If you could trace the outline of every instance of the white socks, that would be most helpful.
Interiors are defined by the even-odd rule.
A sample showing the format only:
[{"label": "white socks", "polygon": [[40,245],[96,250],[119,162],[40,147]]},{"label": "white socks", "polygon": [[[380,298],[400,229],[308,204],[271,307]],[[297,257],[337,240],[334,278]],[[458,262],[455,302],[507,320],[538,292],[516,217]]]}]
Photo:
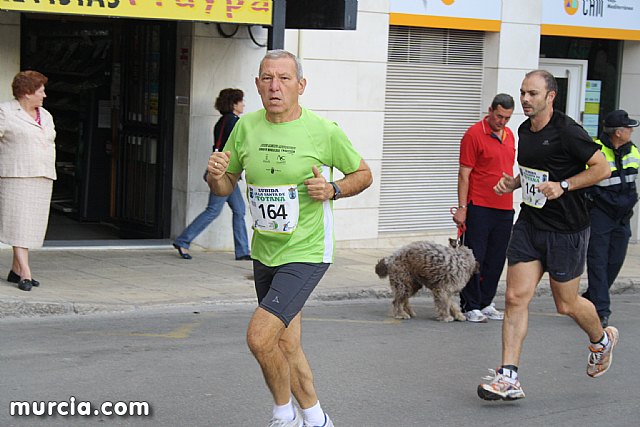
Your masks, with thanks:
[{"label": "white socks", "polygon": [[517,372],[510,369],[504,367],[500,369],[502,374],[509,382],[514,383],[518,380],[518,374]]},{"label": "white socks", "polygon": [[306,409],[302,409],[304,419],[306,423],[312,426],[316,426],[320,427],[325,425],[325,416],[324,412],[321,407],[319,401],[315,405],[310,408]]},{"label": "white socks", "polygon": [[292,421],[295,417],[295,411],[291,398],[288,403],[284,405],[274,405],[272,414],[273,418],[288,421]]},{"label": "white socks", "polygon": [[[307,409],[302,409],[303,416],[306,424],[313,426],[324,426],[325,420],[325,415],[318,400],[315,405]],[[288,421],[290,421],[294,419],[296,413],[291,398],[288,403],[284,405],[274,405],[272,414],[273,418]]]},{"label": "white socks", "polygon": [[592,343],[592,347],[596,349],[606,349],[609,344],[609,337],[605,330],[605,332],[603,337],[599,342],[595,343]]}]

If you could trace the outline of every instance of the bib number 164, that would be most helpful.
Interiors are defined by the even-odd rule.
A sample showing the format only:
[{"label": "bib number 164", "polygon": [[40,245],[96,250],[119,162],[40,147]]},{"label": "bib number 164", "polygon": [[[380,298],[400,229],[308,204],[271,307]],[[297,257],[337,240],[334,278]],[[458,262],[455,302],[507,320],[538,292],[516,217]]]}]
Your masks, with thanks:
[{"label": "bib number 164", "polygon": [[263,219],[269,219],[274,220],[279,217],[284,220],[288,216],[286,212],[285,205],[283,204],[276,205],[274,204],[259,204],[258,207],[262,215]]}]

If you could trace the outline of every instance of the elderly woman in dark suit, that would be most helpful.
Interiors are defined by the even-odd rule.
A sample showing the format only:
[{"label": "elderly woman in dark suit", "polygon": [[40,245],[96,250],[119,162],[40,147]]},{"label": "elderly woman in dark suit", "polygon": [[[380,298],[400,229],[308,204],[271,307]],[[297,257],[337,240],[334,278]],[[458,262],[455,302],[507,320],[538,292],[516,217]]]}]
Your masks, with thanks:
[{"label": "elderly woman in dark suit", "polygon": [[17,74],[14,79],[12,85],[14,100],[0,103],[0,241],[13,247],[13,258],[12,267],[7,280],[18,284],[19,290],[28,291],[41,283],[33,279],[29,263],[29,249],[42,247],[47,227],[53,182],[56,178],[55,163],[55,138],[56,134],[51,114],[42,107],[45,95],[45,85],[49,79],[37,71],[25,71]]}]

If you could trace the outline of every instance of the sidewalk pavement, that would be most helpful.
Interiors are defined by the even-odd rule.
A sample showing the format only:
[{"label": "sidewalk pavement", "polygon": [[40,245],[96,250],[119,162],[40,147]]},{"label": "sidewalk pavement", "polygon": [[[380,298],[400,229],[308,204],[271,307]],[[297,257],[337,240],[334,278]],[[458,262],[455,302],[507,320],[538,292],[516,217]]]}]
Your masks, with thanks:
[{"label": "sidewalk pavement", "polygon": [[[5,281],[11,267],[12,249],[7,247],[0,249],[0,318],[11,317],[117,312],[170,307],[199,307],[218,304],[255,303],[251,261],[235,261],[232,252],[209,252],[192,249],[193,260],[182,260],[171,246],[162,247],[105,249],[101,248],[46,248],[30,251],[30,262],[34,277],[41,282],[41,286],[29,292],[19,290],[16,284]],[[311,300],[335,300],[390,297],[388,279],[379,279],[373,270],[378,259],[392,253],[393,249],[337,249],[334,263],[312,295]],[[640,288],[640,244],[631,244],[623,267],[611,293],[637,292]],[[498,307],[504,307],[504,272],[495,302]],[[550,294],[546,274],[538,290],[538,294]],[[586,277],[582,276],[582,286],[586,286]]]}]

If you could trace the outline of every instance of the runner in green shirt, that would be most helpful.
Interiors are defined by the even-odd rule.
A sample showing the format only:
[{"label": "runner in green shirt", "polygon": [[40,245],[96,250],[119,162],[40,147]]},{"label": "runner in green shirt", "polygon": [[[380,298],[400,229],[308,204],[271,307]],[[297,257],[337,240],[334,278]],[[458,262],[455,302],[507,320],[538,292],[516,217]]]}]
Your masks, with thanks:
[{"label": "runner in green shirt", "polygon": [[266,117],[264,109],[246,116],[233,132],[225,149],[232,154],[227,172],[237,174],[246,169],[247,194],[254,223],[254,235],[252,243],[253,258],[268,266],[274,266],[292,262],[332,263],[334,240],[332,212],[330,199],[320,203],[310,197],[303,181],[314,177],[313,166],[317,168],[324,179],[329,182],[333,181],[333,166],[347,174],[357,171],[360,166],[361,158],[345,135],[336,124],[325,119],[302,107],[301,115],[297,120],[281,123],[271,123]]},{"label": "runner in green shirt", "polygon": [[[232,192],[243,170],[246,174],[247,190],[254,231],[252,246],[255,286],[259,304],[250,321],[247,333],[248,345],[262,369],[264,378],[273,396],[274,406],[270,427],[332,427],[333,423],[321,407],[313,383],[313,376],[301,346],[301,309],[333,260],[334,240],[332,204],[334,200],[358,194],[372,184],[372,177],[370,169],[337,125],[301,107],[297,99],[305,90],[306,84],[298,58],[286,51],[277,50],[268,52],[261,62],[256,84],[264,109],[246,115],[238,121],[223,151],[211,154],[208,166],[208,183],[215,194],[222,196]],[[344,178],[333,182],[333,167],[344,173]],[[301,409],[292,403],[292,393]]]}]

